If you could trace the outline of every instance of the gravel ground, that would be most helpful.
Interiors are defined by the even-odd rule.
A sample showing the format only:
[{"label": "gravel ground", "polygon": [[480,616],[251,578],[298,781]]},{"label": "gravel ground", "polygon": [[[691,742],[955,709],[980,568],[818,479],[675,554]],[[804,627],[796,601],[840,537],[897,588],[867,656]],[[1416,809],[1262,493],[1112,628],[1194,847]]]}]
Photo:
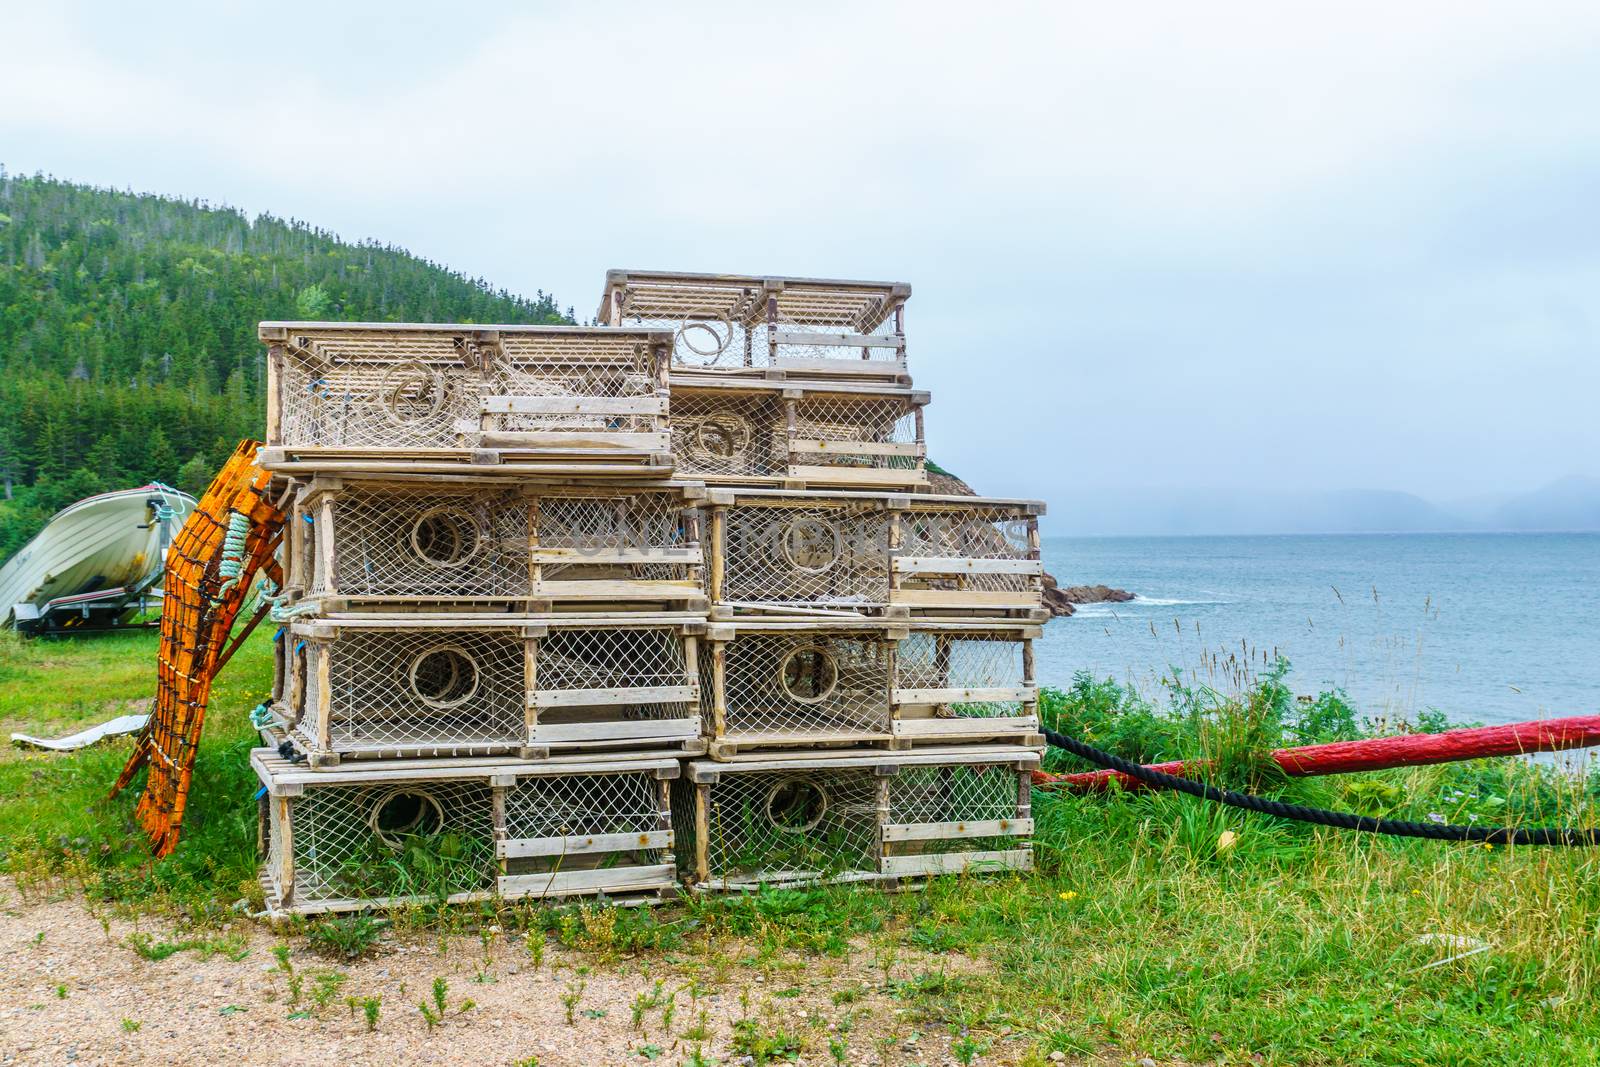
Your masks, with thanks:
[{"label": "gravel ground", "polygon": [[[764,1033],[785,1032],[802,1038],[799,1064],[834,1063],[828,1044],[841,1018],[850,1017],[846,1064],[953,1064],[948,1026],[916,1023],[902,1014],[907,1005],[881,992],[883,977],[865,948],[848,959],[781,959],[762,973],[727,961],[749,957],[750,946],[726,946],[721,959],[695,951],[675,961],[653,957],[604,963],[550,943],[539,966],[520,941],[500,942],[488,956],[479,938],[465,935],[445,943],[429,934],[388,938],[377,955],[347,964],[329,961],[295,942],[291,959],[305,986],[299,1005],[288,1004],[288,983],[271,953],[282,937],[264,925],[242,920],[230,930],[250,951],[240,960],[186,950],[161,961],[146,960],[127,946],[128,935],[142,930],[159,940],[173,936],[165,925],[111,920],[107,930],[76,892],[25,900],[10,881],[0,881],[0,1064],[519,1064],[559,1067],[693,1063],[694,1047],[703,1045],[704,1063],[737,1064],[751,1060],[730,1050],[734,1020],[753,1016]],[[644,1032],[634,1029],[632,1003],[660,980],[666,992],[678,991],[672,1024],[664,1027],[659,1006],[646,1012]],[[431,1030],[417,1006],[441,975],[448,981],[448,1015]],[[896,979],[930,969],[971,970],[971,960],[906,956],[895,966]],[[316,971],[338,971],[348,976],[324,1007],[308,1013]],[[345,997],[381,997],[381,1016],[374,1033],[346,1006]],[[1001,1040],[978,1064],[1018,1063],[1027,1042]],[[580,980],[586,983],[571,1026],[560,998]],[[703,1013],[709,1038],[685,1039]],[[835,991],[851,987],[859,996],[842,1005],[833,1003]],[[693,1004],[686,986],[697,976],[704,991]]]}]

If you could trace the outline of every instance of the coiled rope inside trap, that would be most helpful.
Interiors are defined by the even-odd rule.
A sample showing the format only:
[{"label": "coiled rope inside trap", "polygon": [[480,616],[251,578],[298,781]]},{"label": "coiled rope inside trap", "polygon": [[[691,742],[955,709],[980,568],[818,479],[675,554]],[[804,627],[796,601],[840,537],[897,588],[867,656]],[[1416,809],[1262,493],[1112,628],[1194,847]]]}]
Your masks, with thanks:
[{"label": "coiled rope inside trap", "polygon": [[1359,832],[1442,841],[1468,841],[1487,844],[1582,847],[1600,846],[1600,828],[1519,828],[1414,822],[1359,815],[1281,802],[1261,796],[1224,789],[1209,784],[1155,770],[1124,759],[1056,731],[1043,730],[1047,743],[1106,769],[1118,772],[1155,788],[1166,789],[1224,805],[1289,820]]}]

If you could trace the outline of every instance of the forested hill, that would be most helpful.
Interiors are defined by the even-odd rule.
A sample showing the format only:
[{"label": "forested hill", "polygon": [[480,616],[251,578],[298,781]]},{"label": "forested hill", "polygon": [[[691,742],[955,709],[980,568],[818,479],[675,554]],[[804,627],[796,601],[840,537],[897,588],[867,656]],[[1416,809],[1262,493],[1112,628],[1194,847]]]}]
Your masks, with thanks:
[{"label": "forested hill", "polygon": [[44,177],[12,177],[0,172],[0,562],[62,506],[92,493],[158,480],[197,491],[240,438],[262,433],[265,353],[255,335],[262,319],[313,319],[543,323],[571,321],[545,293],[524,299],[384,244],[347,242],[307,224],[176,199],[87,187]]}]

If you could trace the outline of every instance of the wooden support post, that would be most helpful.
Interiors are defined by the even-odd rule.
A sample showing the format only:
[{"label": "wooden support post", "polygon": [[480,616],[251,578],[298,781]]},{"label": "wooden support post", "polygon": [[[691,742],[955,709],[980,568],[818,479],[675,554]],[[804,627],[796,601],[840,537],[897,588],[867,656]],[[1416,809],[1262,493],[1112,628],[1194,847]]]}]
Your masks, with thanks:
[{"label": "wooden support post", "polygon": [[[505,823],[505,786],[497,782],[491,782],[492,837],[497,843],[506,840],[508,836]],[[496,852],[499,856],[497,863],[500,876],[509,874],[508,861],[503,854],[503,849],[497,847]]]},{"label": "wooden support post", "polygon": [[284,345],[273,344],[268,346],[268,385],[266,403],[265,438],[268,445],[276,446],[284,444],[282,423],[284,379],[286,358]]},{"label": "wooden support post", "polygon": [[[670,779],[662,778],[656,780],[658,803],[658,810],[655,829],[668,833],[668,841],[672,841],[671,836],[672,824],[671,820]],[[675,849],[676,842],[672,842],[663,852],[659,862],[670,867],[676,867]]]},{"label": "wooden support post", "polygon": [[902,512],[897,510],[890,513],[887,528],[887,557],[885,564],[889,572],[891,595],[893,600],[893,592],[900,589],[902,581],[901,572],[894,566],[894,561],[901,551],[903,543]]},{"label": "wooden support post", "polygon": [[[691,633],[682,637],[685,666],[685,678],[694,695],[690,703],[689,713],[700,718],[703,702],[698,665],[698,638]],[[704,721],[702,717],[702,730]]]},{"label": "wooden support post", "polygon": [[777,340],[778,314],[778,299],[776,294],[769,294],[767,301],[767,316],[768,344],[769,350],[768,357],[768,367],[774,367],[778,366],[778,344]]},{"label": "wooden support post", "polygon": [[332,751],[331,732],[331,644],[319,641],[310,647],[316,651],[316,667],[318,683],[318,697],[316,713],[317,745],[320,751],[325,753]]},{"label": "wooden support post", "polygon": [[538,722],[537,686],[538,682],[537,669],[539,646],[539,638],[524,638],[524,692],[525,714],[525,738],[528,745],[533,745]]},{"label": "wooden support post", "polygon": [[[1022,686],[1031,688],[1035,686],[1035,655],[1032,640],[1025,637],[1022,641]],[[1024,714],[1037,716],[1038,712],[1037,696],[1034,700],[1026,702],[1023,706]]]},{"label": "wooden support post", "polygon": [[713,786],[707,783],[697,783],[692,785],[694,793],[695,854],[694,858],[695,882],[703,884],[710,880],[709,847],[710,828],[709,817],[709,791]]},{"label": "wooden support post", "polygon": [[884,860],[892,854],[892,844],[885,839],[884,828],[889,822],[891,817],[891,805],[890,790],[893,777],[889,775],[880,775],[876,780],[876,806],[875,835],[876,839],[874,873],[882,873],[885,868]]},{"label": "wooden support post", "polygon": [[334,512],[332,494],[324,494],[321,499],[316,527],[315,540],[323,572],[323,587],[320,591],[329,596],[337,595],[338,585],[335,568],[336,561]]},{"label": "wooden support post", "polygon": [[281,850],[275,875],[279,888],[280,904],[285,907],[293,903],[295,874],[293,817],[294,807],[294,798],[290,796],[278,796],[272,798],[276,806],[276,812],[279,823],[279,837]]},{"label": "wooden support post", "polygon": [[703,511],[698,507],[686,509],[684,521],[686,543],[688,547],[701,549],[701,562],[688,566],[688,578],[710,591],[706,547],[707,538],[703,536],[701,516]]},{"label": "wooden support post", "polygon": [[709,583],[708,590],[709,598],[714,605],[724,600],[726,511],[725,505],[711,505],[709,516]]},{"label": "wooden support post", "polygon": [[726,734],[726,652],[727,642],[718,640],[712,642],[712,703],[711,726],[712,736],[720,741]]}]

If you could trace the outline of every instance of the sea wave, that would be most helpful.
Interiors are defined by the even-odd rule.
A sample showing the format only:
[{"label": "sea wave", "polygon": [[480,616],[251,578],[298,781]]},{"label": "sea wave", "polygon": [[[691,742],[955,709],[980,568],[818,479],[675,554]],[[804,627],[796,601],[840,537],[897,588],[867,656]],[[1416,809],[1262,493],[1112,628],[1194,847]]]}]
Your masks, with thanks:
[{"label": "sea wave", "polygon": [[1225,603],[1224,601],[1212,599],[1157,598],[1136,594],[1134,600],[1125,603],[1137,605],[1158,606],[1210,605]]}]

